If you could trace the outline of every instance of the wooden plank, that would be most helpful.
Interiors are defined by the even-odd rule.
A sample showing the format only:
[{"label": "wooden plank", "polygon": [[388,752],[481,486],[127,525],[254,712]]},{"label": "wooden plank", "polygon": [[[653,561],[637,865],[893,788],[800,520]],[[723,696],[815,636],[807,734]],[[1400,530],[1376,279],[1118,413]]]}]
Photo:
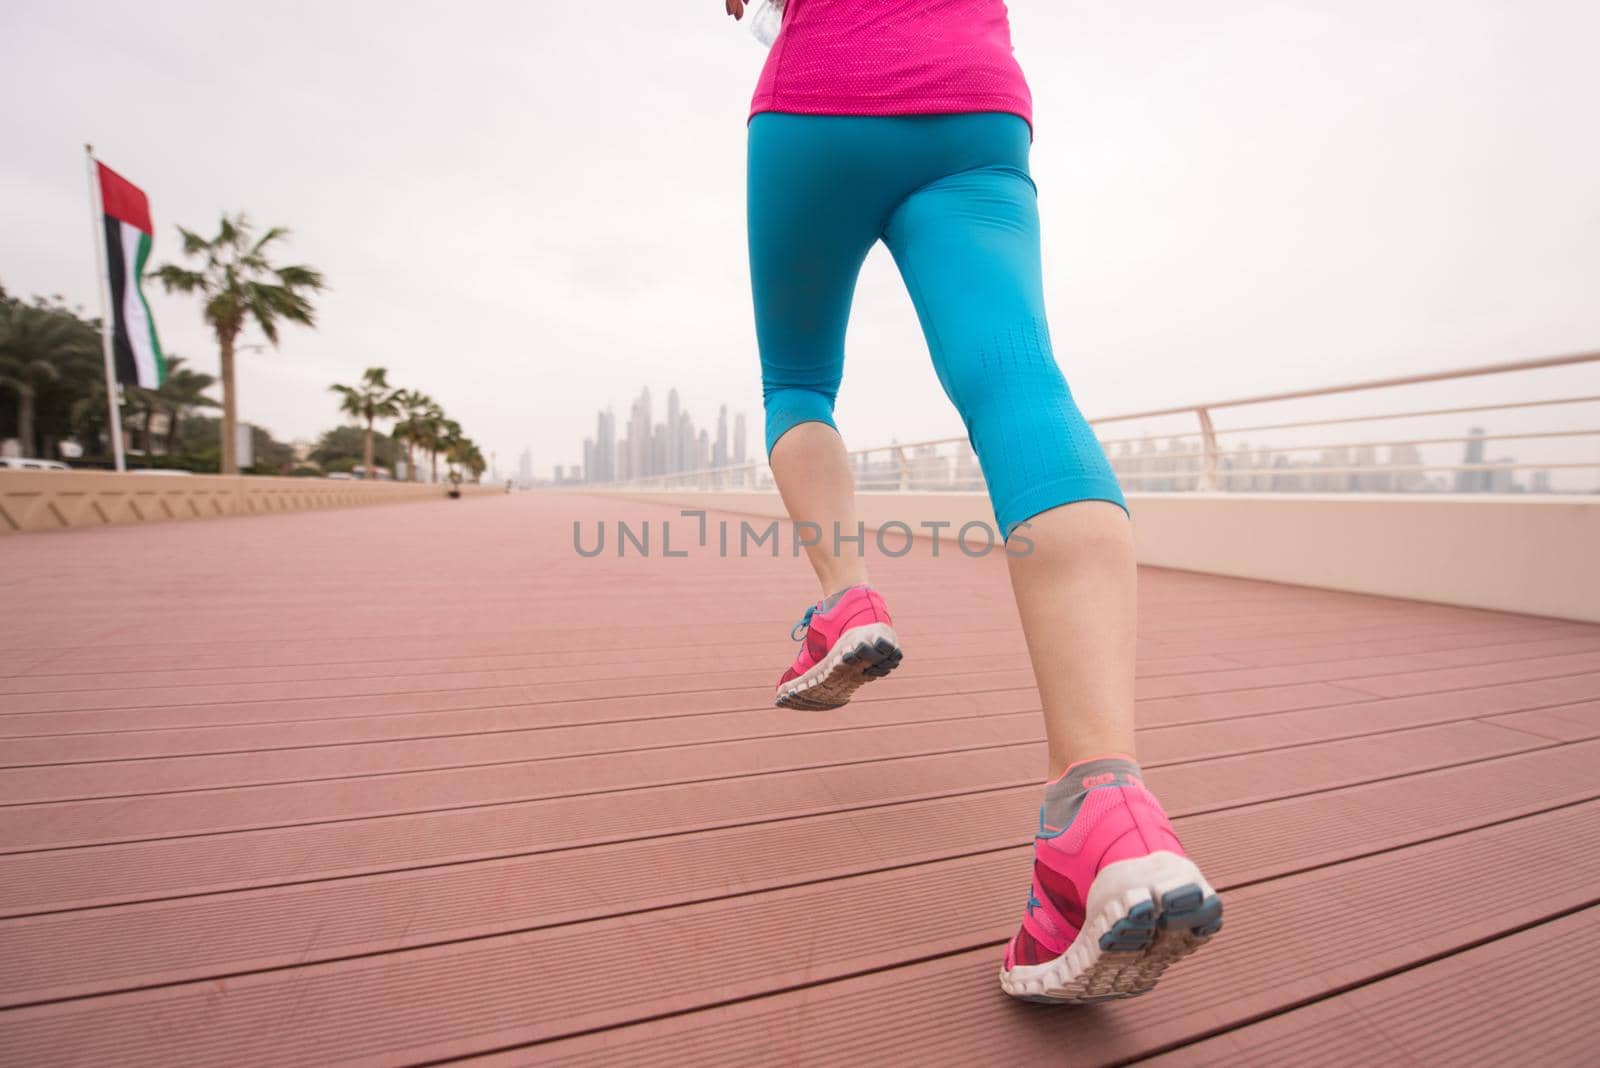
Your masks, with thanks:
[{"label": "wooden plank", "polygon": [[1592,1006],[1600,995],[1600,972],[1591,964],[1600,954],[1600,908],[1589,908],[1297,1009],[1140,1063],[1156,1068],[1220,1065],[1269,1068],[1280,1065],[1342,1065],[1383,1062],[1447,1068],[1475,1064],[1575,1065],[1589,1061],[1600,1038],[1600,1014],[1574,1007]]},{"label": "wooden plank", "polygon": [[[1,1004],[12,1004],[305,963],[526,930],[880,871],[955,856],[1012,851],[1019,874],[1025,871],[1036,786],[695,834],[354,879],[342,879],[116,908],[98,908],[0,923],[0,954],[10,970]],[[1600,794],[1587,770],[1592,754],[1573,756],[1558,750],[1537,754],[1540,780],[1566,783],[1569,794],[1534,794],[1518,781],[1533,755],[1383,783],[1376,787],[1330,791],[1303,799],[1295,815],[1298,837],[1271,851],[1265,871],[1257,842],[1282,840],[1274,805],[1254,805],[1217,827],[1221,814],[1176,817],[1176,825],[1219,885],[1301,870],[1326,841],[1338,843],[1351,825],[1365,829],[1361,849],[1390,849],[1422,840],[1432,832],[1412,822],[1397,826],[1390,810],[1398,796],[1426,816],[1453,806],[1458,831],[1564,798]],[[1487,779],[1500,785],[1458,803],[1463,786]],[[632,877],[643,869],[653,873],[648,882]],[[920,832],[939,827],[937,839]]]},{"label": "wooden plank", "polygon": [[[1150,1052],[1199,1032],[1296,1005],[1476,941],[1594,902],[1600,862],[1593,803],[1231,892],[1226,938],[1167,980],[1158,996],[1084,1012],[1004,1003],[993,987],[997,947],[1016,920],[1019,871],[1012,858],[975,857],[595,923],[232,979],[221,999],[206,982],[14,1010],[0,1015],[0,1042],[25,1060],[140,1063],[207,1062],[311,1063],[335,1047],[344,1058],[418,1061],[625,1027],[632,1021],[736,1002],[778,1014],[756,1030],[789,1046],[760,1048],[761,1060],[821,1062],[894,1054],[931,1063],[969,1063],[974,1042],[994,1057],[1070,1047],[1085,1060],[1103,1061]],[[687,1063],[643,1024],[626,1033],[587,1038],[589,1052],[613,1063]],[[747,1031],[728,1041],[726,1025],[701,1027],[699,1064],[752,1055]],[[807,989],[763,1002],[748,999],[876,972],[877,996],[840,997],[834,988]],[[574,1059],[583,1050],[573,1045],[547,1052]],[[1383,938],[1352,937],[1377,926]]]},{"label": "wooden plank", "polygon": [[[860,753],[870,757],[877,736],[900,740],[899,754],[1044,739],[1042,721],[1032,691],[997,691],[981,699],[908,700],[876,705],[854,704],[822,718],[773,708],[755,713],[714,714],[629,722],[483,732],[358,745],[307,745],[272,749],[178,757],[0,768],[0,805],[315,781],[438,769],[475,767],[684,747],[726,745],[772,737],[805,738],[815,735],[843,735],[864,740]],[[1145,766],[1308,743],[1534,708],[1551,703],[1550,696],[1600,698],[1600,674],[1553,679],[1553,685],[1515,683],[1459,694],[1394,699],[1361,706],[1325,707],[1140,731]]]},{"label": "wooden plank", "polygon": [[[171,765],[199,768],[201,773],[185,781],[191,786],[293,780],[291,772],[279,771],[275,752],[369,743],[389,764],[367,764],[371,757],[351,753],[351,766],[382,770],[470,764],[477,746],[496,746],[496,758],[509,758],[536,744],[542,756],[559,756],[944,719],[1037,712],[1036,693],[1029,688],[856,703],[823,716],[797,719],[793,712],[776,709],[663,717],[650,720],[543,727],[527,725],[526,709],[510,708],[476,712],[359,718],[319,722],[11,739],[0,757],[0,766],[53,765],[38,772],[65,796],[79,796],[70,765],[142,759],[159,768],[158,757],[238,755],[233,759]],[[1600,696],[1600,673],[1486,687],[1443,695],[1422,695],[1140,729],[1142,751],[1147,763],[1219,755],[1536,708]],[[17,801],[49,795],[29,792],[29,777],[0,774],[0,787]],[[248,772],[250,777],[226,778],[229,769]],[[341,749],[326,754],[331,767]]]},{"label": "wooden plank", "polygon": [[[629,816],[624,826],[608,808],[582,797],[398,818],[322,824],[269,831],[0,856],[0,917],[149,900],[503,858],[734,827],[754,827],[831,812],[865,813],[876,807],[939,797],[973,796],[1006,786],[1002,757],[990,752],[959,755],[950,766],[932,767],[932,758],[848,769],[675,787],[620,796]],[[1418,794],[1409,780],[1393,780],[1331,791],[1324,796],[1339,812],[1332,827],[1323,822],[1316,796],[1222,811],[1185,825],[1189,847],[1204,858],[1271,837],[1269,852],[1246,851],[1270,875],[1274,859],[1289,856],[1301,867],[1347,859],[1369,847],[1371,822],[1380,815],[1388,827],[1403,826],[1405,842],[1474,825],[1487,813],[1511,816],[1593,796],[1600,743],[1581,743],[1427,774],[1441,785]],[[1037,777],[1010,780],[1029,822],[1015,825],[1020,841],[1030,834]],[[1149,778],[1159,788],[1159,768]]]},{"label": "wooden plank", "polygon": [[[625,719],[564,722],[538,706],[504,706],[495,708],[152,731],[109,732],[8,739],[4,747],[18,765],[158,757],[169,755],[266,752],[319,746],[419,740],[537,730],[560,752],[563,738],[593,737],[599,752],[625,748],[616,739],[643,736],[671,741],[720,740],[796,731],[806,732],[834,725],[845,728],[879,723],[920,722],[971,715],[1037,710],[1037,694],[1031,686],[1024,688],[980,690],[855,702],[826,716],[797,717],[793,711],[770,707],[685,713],[640,720]],[[578,747],[571,752],[597,751]]]},{"label": "wooden plank", "polygon": [[[706,691],[687,687],[615,697],[544,700],[524,686],[482,687],[468,691],[452,690],[245,703],[222,703],[136,708],[19,712],[0,718],[1,737],[20,737],[113,730],[162,730],[230,724],[286,723],[363,716],[388,716],[424,712],[468,711],[513,705],[534,708],[539,723],[556,724],[642,719],[720,711],[751,711],[772,707],[772,681],[740,688]],[[861,698],[870,701],[1032,686],[1031,670],[1022,668],[995,672],[973,671],[885,680],[885,689]],[[1371,699],[1368,695],[1345,692],[1350,699]]]},{"label": "wooden plank", "polygon": [[[221,833],[598,795],[604,807],[618,790],[644,797],[663,788],[730,781],[747,783],[758,792],[762,783],[799,775],[872,775],[882,763],[902,764],[922,760],[931,773],[968,755],[995,753],[1004,761],[1001,782],[1013,784],[1040,774],[1039,724],[1026,717],[987,717],[923,724],[523,762],[311,781],[12,806],[11,819],[0,825],[0,854]],[[1277,796],[1291,783],[1299,790],[1323,789],[1554,744],[1525,732],[1469,721],[1225,759],[1215,773],[1223,782],[1210,790],[1209,802],[1219,807]],[[1167,767],[1154,779],[1178,809],[1190,805],[1214,773],[1203,768],[1199,778]],[[924,785],[924,792],[938,792],[937,781]]]},{"label": "wooden plank", "polygon": [[[1319,999],[1470,945],[1592,904],[1600,841],[1592,833],[1600,807],[1593,804],[1231,892],[1224,933],[1198,957],[1171,972],[1151,996],[1082,1010],[1011,1002],[994,990],[997,951],[991,947],[853,979],[515,1051],[481,1064],[531,1059],[552,1065],[800,1063],[808,1064],[1056,1062],[1066,1050],[1076,1065],[1112,1064],[1160,1051],[1169,1045]],[[1522,1031],[1498,1008],[1483,1019],[1511,1036]],[[1458,977],[1436,996],[1444,999],[1478,981]],[[1311,1058],[1313,1063],[1375,1063],[1380,1047],[1363,1056],[1340,1061]],[[1507,854],[1525,857],[1528,865],[1511,874],[1501,859]],[[1584,967],[1576,956],[1564,975]],[[1288,1057],[1263,1063],[1298,1063]]]}]

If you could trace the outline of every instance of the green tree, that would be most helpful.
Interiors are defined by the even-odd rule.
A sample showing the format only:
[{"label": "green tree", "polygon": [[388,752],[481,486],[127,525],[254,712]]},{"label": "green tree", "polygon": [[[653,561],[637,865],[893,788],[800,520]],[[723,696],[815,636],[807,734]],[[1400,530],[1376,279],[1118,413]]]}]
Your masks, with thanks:
[{"label": "green tree", "polygon": [[189,411],[199,408],[220,408],[220,404],[206,393],[217,381],[215,376],[188,368],[183,357],[168,355],[167,360],[167,375],[161,387],[154,392],[155,399],[168,416],[168,424],[165,447],[168,454],[174,453],[180,436],[180,424]]},{"label": "green tree", "polygon": [[[216,472],[220,465],[220,419],[192,413],[180,427],[176,455],[168,458],[150,458],[145,466],[176,467],[202,472]],[[293,446],[278,441],[263,427],[251,426],[251,439],[254,462],[249,471],[258,474],[284,474],[292,467],[294,460]],[[352,428],[352,435],[359,433]]]},{"label": "green tree", "polygon": [[461,425],[453,419],[444,418],[442,410],[430,427],[430,436],[426,443],[430,453],[431,481],[438,482],[437,466],[439,455],[448,453],[463,437]]},{"label": "green tree", "polygon": [[277,440],[263,427],[252,425],[252,450],[254,462],[250,470],[253,474],[280,475],[290,473],[294,463],[294,448],[288,444]]},{"label": "green tree", "polygon": [[162,445],[167,454],[173,455],[180,422],[188,410],[199,407],[219,408],[219,403],[204,392],[217,382],[216,376],[191,370],[182,356],[170,355],[166,359],[166,375],[161,386],[153,390],[132,386],[123,386],[124,406],[136,412],[136,418],[124,421],[139,430],[142,450],[147,456],[154,455],[154,425],[156,415],[166,414],[168,424]]},{"label": "green tree", "polygon": [[[28,305],[0,293],[0,321],[17,314],[17,307],[23,308],[22,316],[30,319],[42,313],[54,318],[51,333],[57,335],[58,344],[52,344],[41,357],[58,373],[36,372],[33,376],[32,428],[37,456],[54,457],[59,440],[75,436],[86,442],[108,442],[104,384],[104,361],[99,322],[57,298],[34,298]],[[21,397],[17,407],[0,406],[0,433],[21,437],[17,423]],[[89,396],[98,401],[99,409],[76,419],[75,414]],[[26,355],[15,351],[12,356]]]},{"label": "green tree", "polygon": [[326,287],[321,273],[304,265],[277,266],[268,260],[268,247],[288,235],[287,229],[272,226],[258,237],[243,213],[231,217],[223,213],[217,234],[209,240],[179,226],[184,256],[202,261],[199,270],[165,263],[154,273],[169,292],[197,293],[203,298],[203,316],[213,330],[219,345],[223,399],[221,466],[223,474],[236,474],[235,433],[237,414],[234,361],[237,338],[249,322],[255,322],[272,346],[278,346],[280,321],[315,326],[315,312],[309,295]]},{"label": "green tree", "polygon": [[365,423],[364,478],[375,478],[374,461],[374,423],[377,418],[392,419],[400,414],[398,401],[399,391],[391,387],[387,380],[387,370],[380,367],[369,367],[356,386],[332,385],[329,390],[339,393],[342,399],[341,411]]},{"label": "green tree", "polygon": [[82,322],[65,309],[38,301],[31,304],[4,298],[0,303],[0,388],[16,393],[17,434],[25,454],[39,455],[35,431],[35,407],[40,390],[61,379],[61,366],[75,359],[92,355],[95,350],[94,338]]},{"label": "green tree", "polygon": [[[310,454],[310,459],[327,471],[351,471],[362,464],[365,452],[365,434],[361,428],[349,425],[341,425],[330,429],[323,434]],[[380,432],[374,435],[374,449],[387,450],[390,446],[389,439]]]},{"label": "green tree", "polygon": [[442,408],[429,398],[420,395],[420,405],[410,410],[403,422],[408,446],[413,443],[430,457],[431,481],[437,482],[437,456],[442,447],[449,421],[445,418]]},{"label": "green tree", "polygon": [[437,404],[425,394],[416,390],[399,390],[395,398],[399,413],[391,432],[394,439],[404,443],[408,481],[418,481],[414,458],[414,449],[425,437],[430,413],[438,408]]},{"label": "green tree", "polygon": [[447,459],[453,466],[466,469],[471,475],[474,482],[478,481],[487,466],[479,448],[473,441],[464,437],[457,437],[448,446]]}]

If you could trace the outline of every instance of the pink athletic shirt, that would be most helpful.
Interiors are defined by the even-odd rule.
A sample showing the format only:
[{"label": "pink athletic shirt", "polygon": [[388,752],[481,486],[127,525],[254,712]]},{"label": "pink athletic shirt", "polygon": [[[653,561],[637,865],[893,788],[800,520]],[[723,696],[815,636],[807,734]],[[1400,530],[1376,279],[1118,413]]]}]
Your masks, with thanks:
[{"label": "pink athletic shirt", "polygon": [[1012,51],[1007,8],[1003,0],[787,0],[781,28],[758,80],[750,115],[768,111],[809,114],[860,115],[897,115],[996,111],[1014,113],[1031,123],[1031,93]]}]

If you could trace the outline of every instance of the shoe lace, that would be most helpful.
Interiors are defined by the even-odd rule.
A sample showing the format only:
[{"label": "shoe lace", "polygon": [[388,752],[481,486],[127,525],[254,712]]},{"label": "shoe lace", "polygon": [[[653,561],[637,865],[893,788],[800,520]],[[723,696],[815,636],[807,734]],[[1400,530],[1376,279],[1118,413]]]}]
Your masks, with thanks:
[{"label": "shoe lace", "polygon": [[801,641],[811,621],[819,606],[814,604],[807,608],[803,616],[791,630],[791,639],[795,641]]}]

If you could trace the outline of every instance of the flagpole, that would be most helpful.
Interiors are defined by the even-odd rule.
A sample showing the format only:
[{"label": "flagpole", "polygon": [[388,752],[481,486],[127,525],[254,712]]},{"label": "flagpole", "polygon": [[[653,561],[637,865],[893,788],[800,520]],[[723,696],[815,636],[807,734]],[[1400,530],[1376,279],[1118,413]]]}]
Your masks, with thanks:
[{"label": "flagpole", "polygon": [[120,413],[120,402],[115,371],[112,332],[112,318],[109,306],[108,292],[109,284],[105,255],[104,215],[99,193],[99,183],[91,144],[86,143],[85,147],[90,195],[91,218],[97,269],[97,287],[102,310],[102,341],[110,431],[116,471],[125,471],[125,458]]}]

